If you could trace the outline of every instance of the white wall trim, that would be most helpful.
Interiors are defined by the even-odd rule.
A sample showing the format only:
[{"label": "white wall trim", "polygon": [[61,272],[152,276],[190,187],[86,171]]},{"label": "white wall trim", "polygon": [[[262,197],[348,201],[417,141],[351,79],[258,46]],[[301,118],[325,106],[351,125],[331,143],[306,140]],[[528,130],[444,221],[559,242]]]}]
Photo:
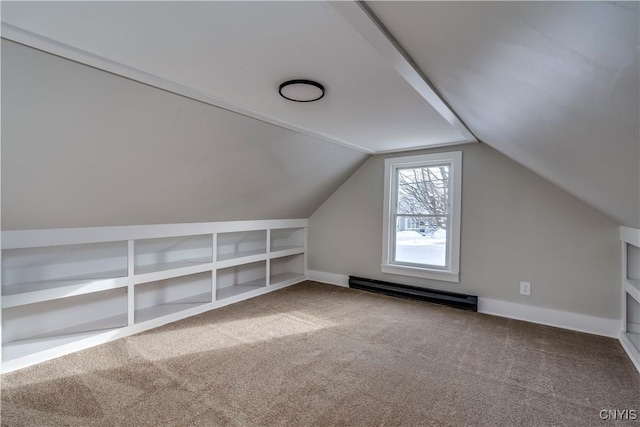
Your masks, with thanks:
[{"label": "white wall trim", "polygon": [[28,248],[77,244],[170,237],[254,230],[288,228],[308,227],[308,219],[287,219],[285,220],[262,220],[228,221],[197,223],[159,224],[143,225],[66,228],[39,230],[10,230],[2,231],[2,249]]},{"label": "white wall trim", "polygon": [[121,63],[57,41],[10,24],[2,22],[1,33],[2,38],[44,51],[76,62],[139,82],[216,107],[237,113],[260,121],[296,132],[350,149],[369,154],[374,154],[374,151],[355,144],[334,138],[324,134],[296,126],[265,115],[224,98],[200,91],[171,80],[131,67]]},{"label": "white wall trim", "polygon": [[347,275],[331,273],[313,270],[307,270],[307,274],[308,280],[344,287],[349,287],[348,283],[349,277]]},{"label": "white wall trim", "polygon": [[508,318],[526,321],[534,323],[602,336],[618,338],[620,334],[620,320],[603,318],[528,305],[486,298],[478,298],[478,312]]},{"label": "white wall trim", "polygon": [[[478,298],[478,312],[513,319],[526,321],[543,325],[619,339],[620,335],[620,320],[603,318],[527,305],[486,298]],[[309,280],[339,286],[348,287],[348,275],[311,270],[307,270],[307,276]]]}]

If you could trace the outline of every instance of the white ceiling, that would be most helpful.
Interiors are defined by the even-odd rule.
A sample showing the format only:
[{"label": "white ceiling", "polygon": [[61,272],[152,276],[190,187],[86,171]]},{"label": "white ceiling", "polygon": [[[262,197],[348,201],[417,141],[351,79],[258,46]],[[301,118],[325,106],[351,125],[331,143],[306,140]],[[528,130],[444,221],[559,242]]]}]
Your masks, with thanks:
[{"label": "white ceiling", "polygon": [[[478,138],[624,225],[640,227],[640,122],[639,2],[368,2],[376,18],[370,19],[355,3],[288,2],[2,2],[2,36],[38,48],[297,131],[370,153],[403,150],[474,140],[456,113]],[[327,86],[327,97],[316,103],[295,105],[277,96],[278,84],[289,78],[313,78]],[[389,42],[376,17],[401,47]],[[405,50],[415,62],[415,67],[400,54]],[[452,109],[436,96],[430,82]]]},{"label": "white ceiling", "polygon": [[[419,94],[326,2],[2,2],[3,37],[4,37],[181,93],[311,135],[350,146],[365,152],[383,152],[454,143],[468,140]],[[325,98],[315,103],[299,104],[282,99],[277,92],[280,83],[291,78],[307,78],[317,80],[328,88]]]},{"label": "white ceiling", "polygon": [[368,6],[409,54],[478,138],[623,224],[636,227],[640,226],[640,122],[639,2],[368,2]]}]

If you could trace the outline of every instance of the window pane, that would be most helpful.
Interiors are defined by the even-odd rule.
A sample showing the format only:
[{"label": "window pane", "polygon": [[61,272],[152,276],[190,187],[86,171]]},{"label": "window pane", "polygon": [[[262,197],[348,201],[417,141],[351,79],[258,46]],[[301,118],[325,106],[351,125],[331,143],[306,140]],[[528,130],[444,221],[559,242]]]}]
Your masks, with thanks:
[{"label": "window pane", "polygon": [[448,222],[446,216],[426,217],[408,217],[399,215],[396,219],[395,246],[395,257],[394,261],[399,263],[418,264],[442,267],[447,267],[447,228]]},{"label": "window pane", "polygon": [[413,168],[397,169],[397,214],[448,214],[449,198],[449,165],[434,166]]}]

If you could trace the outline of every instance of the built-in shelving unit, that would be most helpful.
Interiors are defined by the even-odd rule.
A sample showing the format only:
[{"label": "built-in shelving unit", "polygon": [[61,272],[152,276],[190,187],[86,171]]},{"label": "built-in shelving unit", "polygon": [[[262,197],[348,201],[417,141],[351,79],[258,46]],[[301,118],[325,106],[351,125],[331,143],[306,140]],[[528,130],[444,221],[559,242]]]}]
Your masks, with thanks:
[{"label": "built-in shelving unit", "polygon": [[17,369],[262,294],[306,280],[306,220],[268,220],[208,223],[44,230],[6,231],[2,233],[2,278],[0,297],[2,325],[2,371],[6,372]]},{"label": "built-in shelving unit", "polygon": [[620,341],[638,370],[640,372],[640,230],[626,227],[620,227],[620,234],[622,245],[622,269],[621,273],[622,279],[622,329]]}]

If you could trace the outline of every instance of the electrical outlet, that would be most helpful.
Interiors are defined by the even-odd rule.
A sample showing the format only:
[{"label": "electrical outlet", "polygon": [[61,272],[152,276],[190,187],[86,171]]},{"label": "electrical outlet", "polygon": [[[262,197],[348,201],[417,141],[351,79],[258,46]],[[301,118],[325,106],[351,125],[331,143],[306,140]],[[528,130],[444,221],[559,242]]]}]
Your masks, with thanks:
[{"label": "electrical outlet", "polygon": [[530,296],[531,294],[531,283],[529,282],[520,282],[520,293],[521,295]]}]

